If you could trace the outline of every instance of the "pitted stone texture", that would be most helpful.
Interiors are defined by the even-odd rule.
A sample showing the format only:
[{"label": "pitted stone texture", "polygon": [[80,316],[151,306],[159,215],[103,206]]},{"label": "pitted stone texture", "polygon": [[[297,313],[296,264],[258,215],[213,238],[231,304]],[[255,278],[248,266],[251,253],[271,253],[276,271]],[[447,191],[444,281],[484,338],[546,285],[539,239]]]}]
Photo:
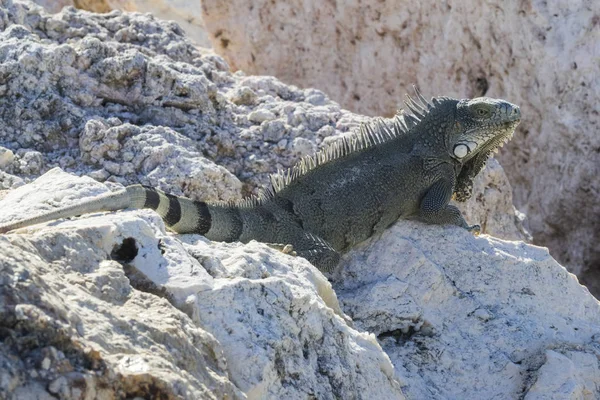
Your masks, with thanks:
[{"label": "pitted stone texture", "polygon": [[234,175],[225,168],[217,165],[203,156],[201,147],[193,140],[171,129],[163,127],[140,127],[129,124],[123,124],[113,118],[106,122],[91,119],[87,124],[79,140],[82,161],[104,168],[96,173],[105,176],[118,176],[123,183],[137,180],[137,174],[144,174],[140,182],[176,195],[184,195],[190,198],[200,198],[205,201],[234,200],[241,196],[242,184]]},{"label": "pitted stone texture", "polygon": [[[155,213],[145,210],[92,215],[72,220],[26,228],[18,233],[0,236],[0,311],[0,325],[13,339],[4,341],[0,348],[0,396],[58,394],[64,398],[76,398],[76,389],[86,396],[185,398],[320,398],[404,398],[390,361],[372,334],[353,329],[341,310],[335,294],[326,278],[304,259],[291,257],[256,242],[247,245],[212,243],[197,235],[166,235],[163,223]],[[56,197],[81,197],[102,185],[84,178],[69,177],[65,186],[56,188],[50,181],[44,182],[42,194],[54,188]],[[22,188],[0,202],[0,209],[27,206],[17,199]],[[30,196],[30,205],[42,199]]]},{"label": "pitted stone texture", "polygon": [[[163,395],[173,394],[185,398],[203,398],[205,388],[219,388],[214,397],[283,398],[360,398],[433,398],[591,398],[599,397],[600,303],[542,248],[483,236],[475,237],[461,228],[402,221],[345,255],[331,283],[304,259],[285,255],[262,244],[213,243],[197,235],[168,235],[160,218],[153,211],[143,210],[91,215],[34,226],[0,237],[0,271],[1,301],[20,305],[0,320],[18,338],[40,333],[47,342],[11,342],[0,349],[2,393],[26,394],[96,392],[146,396],[143,388],[154,387]],[[47,198],[78,199],[108,188],[87,178],[78,178],[56,170],[30,185],[13,190],[0,203],[0,210],[20,208],[29,213],[48,204]],[[105,374],[97,373],[100,364]]]},{"label": "pitted stone texture", "polygon": [[579,398],[592,399],[599,396],[600,370],[598,360],[600,345],[597,332],[600,327],[600,304],[577,279],[551,257],[547,249],[518,242],[505,241],[485,235],[476,237],[457,227],[424,226],[417,222],[397,223],[379,237],[360,245],[342,259],[343,268],[333,278],[332,282],[343,309],[359,328],[375,333],[394,364],[408,399],[492,398]]},{"label": "pitted stone texture", "polygon": [[[115,165],[114,159],[123,158],[127,162],[131,154],[112,153],[96,159],[80,153],[79,141],[91,129],[88,124],[100,124],[141,136],[155,128],[175,131],[164,134],[164,145],[174,152],[194,151],[228,169],[243,181],[246,193],[257,193],[258,186],[267,183],[269,174],[291,166],[303,155],[316,150],[326,137],[347,132],[363,118],[343,110],[319,91],[286,85],[271,77],[247,77],[240,73],[231,74],[223,59],[195,47],[175,24],[154,19],[151,15],[129,14],[116,11],[100,16],[67,8],[54,15],[48,15],[31,3],[6,0],[0,7],[0,145],[16,154],[20,150],[37,151],[42,159],[25,169],[15,161],[8,172],[32,178],[57,166],[76,173],[92,174],[97,179],[133,183],[143,181],[148,171],[127,165]],[[176,192],[190,192],[184,181],[180,180]],[[168,162],[164,159],[154,168],[169,170]],[[229,200],[228,195],[219,192],[220,199]],[[307,142],[299,146],[298,137]],[[175,149],[184,143],[188,148]],[[188,174],[187,169],[177,173]]]},{"label": "pitted stone texture", "polygon": [[[143,244],[157,244],[147,239],[152,227],[142,221],[133,222],[129,217],[113,216],[118,218],[100,218],[100,224],[92,228],[82,223],[70,229],[46,230],[33,235],[8,235],[0,237],[0,295],[1,325],[4,337],[0,347],[0,398],[39,399],[119,398],[150,397],[193,399],[245,398],[227,376],[227,364],[219,344],[211,334],[194,324],[186,314],[174,308],[166,299],[134,288],[122,265],[111,259],[111,251],[133,235]],[[123,225],[115,227],[111,222]]]}]

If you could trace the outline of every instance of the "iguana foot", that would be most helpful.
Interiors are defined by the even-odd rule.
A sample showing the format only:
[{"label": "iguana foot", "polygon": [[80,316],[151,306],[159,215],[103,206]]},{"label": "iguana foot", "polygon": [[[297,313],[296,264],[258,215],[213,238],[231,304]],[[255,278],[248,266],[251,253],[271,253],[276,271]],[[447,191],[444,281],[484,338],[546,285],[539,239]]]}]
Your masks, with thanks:
[{"label": "iguana foot", "polygon": [[480,225],[475,224],[477,225],[468,226],[467,229],[468,231],[473,233],[473,234],[477,236],[481,233],[481,229]]},{"label": "iguana foot", "polygon": [[271,243],[267,243],[267,247],[268,246],[276,250],[278,250],[285,254],[292,256],[297,256],[296,252],[291,244],[283,244]]}]

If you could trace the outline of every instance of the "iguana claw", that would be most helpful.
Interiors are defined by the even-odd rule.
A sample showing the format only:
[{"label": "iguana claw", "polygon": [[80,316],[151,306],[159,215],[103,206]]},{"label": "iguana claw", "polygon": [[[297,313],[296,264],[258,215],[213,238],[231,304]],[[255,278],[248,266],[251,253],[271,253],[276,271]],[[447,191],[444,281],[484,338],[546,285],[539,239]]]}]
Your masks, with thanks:
[{"label": "iguana claw", "polygon": [[481,233],[481,229],[480,225],[475,224],[477,225],[468,226],[467,230],[477,236]]},{"label": "iguana claw", "polygon": [[297,256],[297,254],[292,245],[290,244],[266,243],[268,244],[266,245],[276,250],[278,250],[285,254],[292,256]]}]

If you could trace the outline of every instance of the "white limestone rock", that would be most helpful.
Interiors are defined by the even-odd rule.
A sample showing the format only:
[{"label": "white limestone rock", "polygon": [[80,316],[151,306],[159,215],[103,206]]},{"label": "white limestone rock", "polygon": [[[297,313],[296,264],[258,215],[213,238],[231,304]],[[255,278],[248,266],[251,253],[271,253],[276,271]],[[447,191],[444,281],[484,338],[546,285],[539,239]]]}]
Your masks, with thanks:
[{"label": "white limestone rock", "polygon": [[[589,342],[582,343],[582,359],[570,345],[597,328],[597,309],[589,313],[587,328],[569,334],[567,321],[555,329],[546,327],[568,313],[575,315],[574,326],[584,319],[582,308],[596,304],[581,288],[564,283],[566,272],[548,258],[532,259],[529,248],[492,239],[474,239],[461,230],[403,222],[396,224],[427,240],[428,254],[439,264],[455,266],[457,256],[443,249],[470,249],[486,240],[488,254],[461,252],[462,259],[473,263],[458,270],[466,273],[495,259],[499,264],[484,280],[502,288],[523,283],[535,294],[504,291],[485,298],[487,307],[473,307],[470,293],[458,291],[446,281],[458,279],[449,268],[432,268],[424,256],[419,258],[397,238],[386,243],[380,254],[393,254],[402,266],[370,260],[358,277],[337,278],[336,288],[344,295],[343,312],[328,281],[306,261],[285,256],[261,244],[213,244],[200,237],[165,235],[163,223],[151,210],[91,215],[27,228],[0,237],[0,258],[0,284],[27,313],[12,310],[0,321],[19,341],[0,346],[0,390],[24,396],[78,396],[78,389],[91,396],[147,396],[143,390],[154,386],[163,394],[187,398],[218,397],[334,397],[411,398],[423,394],[454,393],[448,381],[479,394],[489,382],[490,392],[511,393],[520,384],[524,392],[552,393],[556,361],[545,362],[545,350],[552,350],[572,360],[573,371],[559,376],[566,382],[577,381],[573,393],[584,393],[597,383],[588,355],[593,353]],[[271,172],[293,165],[295,160],[357,127],[366,117],[347,112],[320,91],[289,86],[274,78],[231,74],[224,59],[198,51],[177,26],[142,15],[115,12],[101,16],[67,9],[51,17],[29,3],[5,0],[0,6],[0,145],[14,153],[26,148],[42,156],[34,171],[7,171],[26,182],[45,172],[35,183],[0,194],[0,223],[90,198],[129,183],[150,183],[177,194],[221,198],[239,195],[238,175],[246,192],[255,192]],[[471,222],[483,222],[486,230],[512,239],[523,234],[514,225],[508,183],[494,166],[481,176],[466,214]],[[455,366],[473,367],[459,353],[468,344],[486,354],[502,334],[511,340],[495,345],[509,354],[493,353],[499,378]],[[463,337],[455,331],[445,359],[437,366],[447,344],[434,342],[439,356],[422,346],[415,329],[434,336],[446,326],[461,326],[463,314],[472,311],[475,322]],[[507,315],[525,325],[523,339],[540,323],[542,336],[530,345],[516,341],[515,325],[504,326],[496,311],[513,302],[521,316]],[[53,169],[58,166],[76,174],[107,181],[105,185]],[[253,112],[275,118],[255,124],[248,116]],[[487,291],[477,275],[463,284]],[[532,368],[528,376],[518,362],[522,353],[538,355],[520,362]],[[411,270],[403,291],[395,274]],[[554,329],[559,347],[543,347]],[[496,328],[487,337],[476,330],[485,323]],[[541,273],[523,276],[521,270],[537,266]],[[573,301],[548,300],[565,292]],[[361,249],[347,257],[370,258]],[[378,335],[391,361],[368,330]],[[484,365],[490,359],[467,353]],[[351,297],[347,289],[355,284],[358,295]],[[39,347],[26,339],[42,337]],[[356,330],[343,313],[354,316]],[[392,342],[408,342],[408,351]],[[547,315],[538,311],[546,301]],[[12,324],[19,317],[31,322]],[[127,264],[123,271],[114,260]]]},{"label": "white limestone rock", "polygon": [[24,185],[25,181],[21,178],[17,176],[10,174],[0,170],[0,197],[3,197],[7,192],[4,190],[18,187]]},{"label": "white limestone rock", "polygon": [[60,207],[68,206],[97,197],[110,191],[106,186],[88,177],[77,178],[57,168],[51,170],[30,184],[24,185],[17,190],[8,191],[3,198],[4,205],[1,209],[0,219],[4,222],[10,222],[44,213]]},{"label": "white limestone rock", "polygon": [[[0,397],[9,399],[52,398],[51,394],[63,399],[155,397],[193,399],[246,398],[230,380],[227,373],[227,364],[220,345],[210,333],[194,324],[186,314],[173,307],[165,297],[136,289],[131,285],[132,275],[110,256],[116,258],[115,248],[132,236],[144,244],[151,242],[156,247],[157,239],[153,236],[154,228],[149,223],[130,214],[116,214],[66,223],[61,226],[41,228],[30,235],[4,235],[0,237],[0,324],[3,334],[0,350]],[[4,198],[0,208],[12,203]],[[65,191],[73,193],[73,188]]]},{"label": "white limestone rock", "polygon": [[595,344],[596,351],[592,353],[583,351],[577,348],[571,349],[547,350],[545,356],[545,362],[537,372],[535,382],[527,392],[524,400],[577,399],[593,400],[597,398],[598,391],[596,383],[600,378],[600,372],[598,364],[598,340]]},{"label": "white limestone rock", "polygon": [[13,163],[15,157],[14,153],[10,150],[3,147],[0,147],[0,169],[4,170],[8,166]]},{"label": "white limestone rock", "polygon": [[170,193],[208,201],[225,200],[234,200],[241,197],[242,183],[230,172],[225,168],[217,165],[203,156],[201,148],[197,143],[169,128],[161,127],[139,127],[129,124],[122,124],[119,120],[112,119],[107,122],[95,120],[88,121],[79,139],[79,146],[82,160],[94,165],[102,166],[108,176],[118,177],[118,181],[125,183],[137,180],[141,183],[159,188]]},{"label": "white limestone rock", "polygon": [[[332,282],[343,309],[358,327],[374,333],[390,357],[407,398],[419,399],[448,398],[560,398],[594,398],[599,396],[600,372],[597,361],[600,351],[598,336],[600,325],[600,304],[578,280],[551,257],[546,249],[515,241],[505,241],[485,235],[477,237],[458,227],[431,226],[407,221],[398,223],[377,238],[362,244],[345,256],[341,263],[343,267]],[[556,361],[564,358],[572,360],[564,363]]]},{"label": "white limestone rock", "polygon": [[[7,310],[7,317],[0,319],[2,327],[18,336],[38,335],[45,340],[23,347],[18,339],[0,347],[0,354],[7,359],[7,377],[17,376],[9,386],[10,379],[0,379],[0,395],[8,396],[17,392],[32,395],[35,382],[46,383],[49,393],[72,393],[77,387],[87,396],[103,390],[103,395],[120,393],[142,396],[153,386],[163,395],[191,399],[229,396],[233,398],[354,398],[358,395],[373,398],[404,398],[390,361],[372,334],[357,331],[351,327],[340,309],[334,292],[324,276],[303,259],[290,257],[257,242],[248,245],[211,243],[197,235],[165,235],[163,223],[155,213],[146,210],[92,215],[28,228],[0,237],[0,284],[8,297],[0,297],[0,309]],[[70,197],[100,185],[61,173],[70,186],[55,188],[49,180],[38,184],[40,194],[52,187],[58,196]],[[0,210],[25,205],[18,201],[21,188],[13,195],[0,201]],[[25,365],[36,364],[35,377],[27,374]],[[54,348],[62,353],[47,361],[45,355]],[[31,197],[32,205],[41,200]]]},{"label": "white limestone rock", "polygon": [[[344,257],[332,285],[304,259],[291,257],[256,242],[247,245],[212,243],[197,235],[165,235],[163,222],[153,211],[141,210],[91,215],[34,226],[1,237],[0,256],[10,270],[0,270],[0,284],[11,292],[24,293],[14,314],[2,320],[6,324],[25,312],[27,321],[60,321],[78,332],[77,341],[55,344],[56,339],[36,322],[27,332],[46,335],[48,342],[16,353],[13,347],[0,347],[6,366],[4,393],[33,393],[34,382],[47,382],[46,389],[67,393],[85,381],[84,393],[128,387],[153,383],[166,392],[192,399],[214,385],[237,396],[256,398],[353,397],[357,393],[373,398],[485,398],[500,397],[561,398],[564,394],[592,398],[599,395],[600,379],[597,358],[600,354],[600,304],[562,267],[549,256],[547,250],[519,242],[509,242],[483,235],[478,238],[459,228],[401,221],[380,236],[360,245]],[[29,214],[59,199],[74,199],[108,191],[102,184],[55,170],[31,184],[12,191],[0,203],[0,210],[22,209]],[[196,332],[205,339],[192,339],[218,358],[205,369],[206,362],[189,358],[186,337],[165,343],[166,335],[151,334],[158,345],[144,340],[140,349],[124,339],[139,340],[138,328],[151,326],[162,333],[165,312],[185,327],[181,335]],[[89,363],[89,356],[125,377],[115,386],[108,386]],[[38,309],[49,308],[38,300],[52,303],[57,316],[40,316]],[[24,372],[28,362],[39,366],[33,376]],[[83,357],[71,350],[74,345],[88,349]],[[164,364],[161,346],[169,347],[168,364]],[[140,296],[144,310],[136,309],[135,296]],[[32,289],[42,297],[25,297]],[[194,378],[192,387],[180,382]],[[183,367],[176,357],[188,359]]]}]

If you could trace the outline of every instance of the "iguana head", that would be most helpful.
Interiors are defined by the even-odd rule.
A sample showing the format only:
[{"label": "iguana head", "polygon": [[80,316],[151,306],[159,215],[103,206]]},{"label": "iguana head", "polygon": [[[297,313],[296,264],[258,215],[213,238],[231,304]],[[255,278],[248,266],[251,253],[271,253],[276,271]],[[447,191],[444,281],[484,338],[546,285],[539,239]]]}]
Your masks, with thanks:
[{"label": "iguana head", "polygon": [[519,124],[521,116],[519,107],[503,100],[482,97],[469,100],[461,100],[456,104],[455,119],[455,128],[449,139],[447,145],[452,157],[464,165],[479,155],[485,155],[486,160],[494,150],[495,151],[511,138],[517,125]]},{"label": "iguana head", "polygon": [[456,200],[465,201],[471,196],[473,180],[478,173],[483,169],[488,158],[506,142],[511,139],[515,129],[520,122],[521,116],[519,107],[503,100],[482,97],[469,100],[461,100],[456,104],[455,119],[455,128],[448,139],[447,148],[451,156],[463,165],[458,176],[454,191]]}]

